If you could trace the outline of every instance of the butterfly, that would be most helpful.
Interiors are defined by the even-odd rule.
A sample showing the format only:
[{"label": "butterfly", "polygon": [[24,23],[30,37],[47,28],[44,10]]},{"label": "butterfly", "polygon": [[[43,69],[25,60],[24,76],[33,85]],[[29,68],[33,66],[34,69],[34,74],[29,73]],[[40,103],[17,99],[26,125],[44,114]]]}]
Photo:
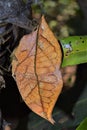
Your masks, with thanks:
[{"label": "butterfly", "polygon": [[61,92],[63,84],[62,77],[60,69],[61,61],[62,57],[62,53],[60,45],[55,37],[53,33],[50,29],[44,17],[42,15],[39,27],[34,31],[33,32],[22,37],[18,46],[14,52],[13,52],[16,58],[13,58],[12,63],[12,74],[15,79],[20,93],[24,101],[30,109],[34,112],[47,120],[53,124],[54,124],[54,120],[52,118],[52,113],[53,109],[58,97]]}]

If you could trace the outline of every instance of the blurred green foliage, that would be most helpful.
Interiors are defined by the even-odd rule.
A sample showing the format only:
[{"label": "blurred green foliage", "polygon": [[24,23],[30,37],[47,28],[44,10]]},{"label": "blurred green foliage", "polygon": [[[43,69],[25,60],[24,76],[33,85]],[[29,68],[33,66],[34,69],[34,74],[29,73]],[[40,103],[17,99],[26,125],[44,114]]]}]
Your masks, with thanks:
[{"label": "blurred green foliage", "polygon": [[73,65],[81,64],[82,63],[87,63],[87,36],[69,36],[65,38],[60,40],[61,45],[63,50],[63,56],[62,67]]},{"label": "blurred green foliage", "polygon": [[51,0],[37,0],[37,1],[36,5],[35,2],[32,7],[33,8],[33,12],[34,16],[36,15],[41,16],[39,15],[43,14],[45,15],[48,22],[51,28],[57,37],[60,38],[68,37],[70,35],[80,35],[84,34],[84,29],[82,32],[82,24],[83,16],[79,6],[77,2],[75,1],[77,0],[53,0],[55,1]]},{"label": "blurred green foliage", "polygon": [[76,130],[87,130],[87,118],[85,118],[81,123]]}]

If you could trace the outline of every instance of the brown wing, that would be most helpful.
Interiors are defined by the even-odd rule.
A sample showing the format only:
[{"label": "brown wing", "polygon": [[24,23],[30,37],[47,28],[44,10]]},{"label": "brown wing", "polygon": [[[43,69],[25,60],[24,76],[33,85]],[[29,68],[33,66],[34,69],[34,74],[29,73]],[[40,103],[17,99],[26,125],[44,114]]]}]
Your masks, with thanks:
[{"label": "brown wing", "polygon": [[19,90],[22,97],[31,110],[33,111],[42,117],[46,119],[52,123],[54,123],[54,122],[51,116],[53,108],[58,97],[61,91],[62,87],[63,86],[61,73],[59,69],[60,67],[62,54],[60,46],[55,37],[49,28],[43,16],[42,16],[40,25],[39,30],[37,30],[28,35],[27,35],[22,38],[18,47],[14,53],[16,57],[17,58],[12,61],[12,74],[15,75],[15,79],[17,83],[18,87]]}]

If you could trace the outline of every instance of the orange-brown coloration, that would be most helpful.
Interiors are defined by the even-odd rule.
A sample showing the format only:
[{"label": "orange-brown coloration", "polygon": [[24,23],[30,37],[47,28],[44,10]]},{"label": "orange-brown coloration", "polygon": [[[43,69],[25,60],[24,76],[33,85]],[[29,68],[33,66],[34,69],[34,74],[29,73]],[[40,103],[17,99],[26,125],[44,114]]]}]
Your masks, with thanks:
[{"label": "orange-brown coloration", "polygon": [[30,109],[42,117],[46,119],[52,123],[54,123],[54,122],[51,116],[53,108],[58,97],[61,91],[62,87],[63,86],[61,73],[59,69],[60,69],[61,60],[62,54],[60,46],[53,34],[49,28],[43,16],[42,15],[41,22],[39,27],[40,28],[28,35],[26,35],[22,38],[18,47],[14,52],[16,59],[13,59],[12,64],[12,73],[15,77],[16,83],[17,81],[18,88],[22,97],[27,105],[28,105]]}]

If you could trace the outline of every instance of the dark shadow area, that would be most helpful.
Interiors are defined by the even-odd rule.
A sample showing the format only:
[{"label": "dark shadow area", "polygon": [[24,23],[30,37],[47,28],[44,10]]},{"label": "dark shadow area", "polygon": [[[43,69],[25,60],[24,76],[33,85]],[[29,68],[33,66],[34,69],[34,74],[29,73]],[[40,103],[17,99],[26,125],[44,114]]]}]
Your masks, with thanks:
[{"label": "dark shadow area", "polygon": [[86,77],[87,73],[87,64],[80,64],[82,65],[78,65],[76,76],[76,80],[74,85],[75,86],[70,89],[64,92],[60,95],[59,100],[58,100],[56,105],[71,117],[73,117],[72,112],[73,108],[75,104],[78,100],[78,99],[84,90],[86,86],[87,82],[87,75]]},{"label": "dark shadow area", "polygon": [[[76,36],[82,35],[86,35],[87,34],[87,30],[85,29],[84,28],[84,23],[85,19],[84,15],[82,15],[78,14],[78,15],[73,17],[69,19],[66,23],[68,26],[69,27],[75,30],[74,34],[72,33],[69,34],[70,36],[75,35],[73,36],[78,35]],[[83,22],[82,20],[83,18]]]},{"label": "dark shadow area", "polygon": [[[3,120],[4,118],[7,122],[11,123],[9,122],[11,119],[16,120],[16,119],[19,120],[22,118],[24,118],[28,113],[29,115],[30,110],[29,109],[26,105],[21,98],[21,97],[17,88],[17,86],[13,78],[10,76],[5,75],[4,77],[6,85],[6,88],[1,90],[0,97],[0,108],[2,112]],[[13,121],[12,121],[13,123],[15,122]],[[12,123],[11,125],[13,125]]]}]

